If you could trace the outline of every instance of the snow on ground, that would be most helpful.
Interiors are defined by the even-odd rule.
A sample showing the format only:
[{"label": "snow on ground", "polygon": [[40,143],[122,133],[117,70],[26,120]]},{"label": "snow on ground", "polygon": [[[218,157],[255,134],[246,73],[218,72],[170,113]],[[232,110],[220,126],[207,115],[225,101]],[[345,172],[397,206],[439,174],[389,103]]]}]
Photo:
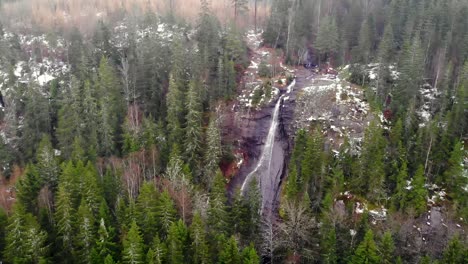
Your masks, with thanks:
[{"label": "snow on ground", "polygon": [[304,77],[304,88],[300,91],[298,96],[295,117],[295,125],[297,129],[306,128],[312,123],[319,123],[322,129],[324,134],[328,139],[328,144],[333,146],[332,149],[337,149],[343,141],[345,136],[349,137],[352,142],[355,139],[362,138],[364,129],[371,118],[369,105],[364,99],[364,95],[362,89],[353,85],[348,82],[343,80],[338,76],[329,74],[325,75],[314,75],[310,78]]},{"label": "snow on ground", "polygon": [[[28,58],[24,61],[18,61],[13,67],[13,73],[17,83],[22,83],[26,84],[33,83],[39,84],[39,86],[45,86],[51,81],[69,72],[69,66],[63,61],[66,53],[64,40],[60,38],[52,37],[45,35],[20,34],[17,36],[23,57]],[[5,93],[3,94],[8,96],[8,93],[12,87],[7,87],[7,83],[9,82],[8,65],[0,65],[0,90]],[[14,34],[5,31],[4,36],[7,41],[14,41]]]}]

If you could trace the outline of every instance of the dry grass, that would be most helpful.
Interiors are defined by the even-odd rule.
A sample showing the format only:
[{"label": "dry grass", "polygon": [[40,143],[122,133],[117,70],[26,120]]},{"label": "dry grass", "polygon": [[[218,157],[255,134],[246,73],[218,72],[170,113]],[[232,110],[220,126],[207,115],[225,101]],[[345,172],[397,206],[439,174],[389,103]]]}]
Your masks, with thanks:
[{"label": "dry grass", "polygon": [[[170,1],[173,1],[174,11],[177,16],[181,17],[190,22],[195,22],[200,10],[200,0],[19,0],[19,1],[4,3],[1,11],[0,18],[3,23],[13,27],[25,28],[29,28],[33,25],[41,27],[41,29],[46,30],[76,26],[85,32],[92,29],[98,20],[103,19],[109,19],[124,11],[128,15],[136,17],[140,17],[148,11],[154,12],[159,15],[164,15],[168,13],[170,9]],[[211,0],[211,9],[219,18],[222,23],[227,23],[232,20],[234,11],[232,7],[232,0]],[[244,26],[253,23],[254,9],[253,2],[244,18],[238,20]],[[263,23],[269,8],[261,1],[258,5],[258,18],[259,24]]]}]

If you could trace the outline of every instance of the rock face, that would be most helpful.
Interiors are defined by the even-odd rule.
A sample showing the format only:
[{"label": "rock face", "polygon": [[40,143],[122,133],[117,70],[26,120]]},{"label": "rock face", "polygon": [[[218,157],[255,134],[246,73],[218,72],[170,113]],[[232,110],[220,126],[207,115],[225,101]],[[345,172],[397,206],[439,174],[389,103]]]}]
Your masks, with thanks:
[{"label": "rock face", "polygon": [[262,210],[266,213],[276,209],[278,199],[280,191],[281,181],[286,171],[286,162],[289,155],[290,147],[290,140],[292,131],[291,126],[294,114],[294,104],[295,92],[294,88],[296,81],[294,80],[286,89],[280,90],[277,97],[267,106],[257,110],[241,111],[234,113],[233,128],[230,132],[236,134],[238,139],[238,152],[243,153],[242,161],[237,164],[242,164],[231,182],[230,187],[231,191],[240,188],[243,193],[247,192],[250,184],[254,178],[257,179],[262,197]]}]

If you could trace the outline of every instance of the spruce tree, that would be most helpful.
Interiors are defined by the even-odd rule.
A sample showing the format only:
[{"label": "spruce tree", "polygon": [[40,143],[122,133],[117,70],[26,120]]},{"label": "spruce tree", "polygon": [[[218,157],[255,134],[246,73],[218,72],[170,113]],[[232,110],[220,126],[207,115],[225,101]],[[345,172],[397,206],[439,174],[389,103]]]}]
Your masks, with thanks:
[{"label": "spruce tree", "polygon": [[46,245],[47,233],[41,229],[35,217],[31,214],[26,212],[24,208],[20,205],[14,206],[13,215],[10,217],[8,226],[6,228],[5,244],[6,243],[4,254],[5,260],[11,263],[39,263],[44,260],[48,250]]},{"label": "spruce tree", "polygon": [[224,246],[219,254],[219,263],[224,264],[240,264],[241,262],[241,258],[238,247],[238,244],[234,236],[232,236],[228,239],[224,245]]},{"label": "spruce tree", "polygon": [[418,215],[422,213],[426,210],[426,201],[428,192],[425,186],[426,179],[424,173],[424,166],[420,165],[414,175],[412,183],[412,188],[408,196],[409,201],[408,202],[408,206],[412,207]]},{"label": "spruce tree", "polygon": [[169,140],[169,144],[171,145],[175,143],[181,142],[182,138],[182,133],[181,115],[182,117],[184,106],[183,108],[184,103],[181,90],[178,83],[175,79],[177,74],[173,73],[170,77],[168,92],[166,96],[167,106],[167,119],[166,117]]},{"label": "spruce tree", "polygon": [[253,244],[248,245],[250,246],[244,248],[241,254],[242,256],[242,263],[245,264],[256,264],[260,263],[260,258],[257,253]]},{"label": "spruce tree", "polygon": [[180,218],[178,222],[172,222],[172,223],[169,229],[167,240],[168,250],[168,263],[177,264],[181,264],[186,263],[186,259],[185,254],[187,254],[186,248],[187,250],[188,236],[188,230]]},{"label": "spruce tree", "polygon": [[[202,110],[200,100],[200,84],[194,80],[190,82],[187,97],[187,106],[186,104],[187,111],[185,133],[185,153],[186,161],[189,165],[192,171],[195,175],[199,176],[199,172],[201,164],[199,158],[201,156],[202,140]],[[197,176],[195,182],[199,183],[201,181]]]},{"label": "spruce tree", "polygon": [[206,233],[205,229],[204,224],[200,215],[200,214],[196,213],[192,219],[192,223],[190,227],[190,237],[192,242],[191,247],[192,256],[191,259],[194,264],[204,264],[209,263],[210,257],[209,259],[209,254],[208,247],[206,239]]},{"label": "spruce tree", "polygon": [[392,196],[393,203],[394,209],[398,210],[402,210],[406,208],[406,205],[408,193],[407,187],[408,175],[408,170],[406,161],[404,161],[399,169],[398,174],[396,180],[396,186],[394,194]]},{"label": "spruce tree", "polygon": [[55,152],[50,141],[50,137],[44,134],[39,146],[37,153],[37,166],[38,172],[41,178],[43,183],[48,186],[53,190],[57,189],[58,180],[60,169],[57,160],[55,156]]},{"label": "spruce tree", "polygon": [[75,242],[77,251],[77,260],[82,263],[91,263],[93,259],[91,259],[95,241],[95,220],[93,214],[91,210],[84,199],[83,199],[78,209],[77,215],[77,219],[76,224],[78,233],[76,234],[76,238]]},{"label": "spruce tree", "polygon": [[123,263],[136,264],[141,263],[145,263],[144,247],[143,240],[141,237],[140,230],[138,226],[135,221],[133,221],[129,230],[123,242],[123,248],[122,257]]},{"label": "spruce tree", "polygon": [[21,203],[25,210],[32,213],[38,213],[38,196],[41,189],[43,185],[43,181],[40,176],[36,166],[32,164],[28,164],[26,168],[25,172],[23,176],[19,181],[17,187],[17,194],[18,202]]},{"label": "spruce tree", "polygon": [[395,255],[394,256],[395,247],[391,233],[388,231],[386,232],[385,232],[379,247],[379,250],[381,258],[381,263],[384,264],[389,264],[394,263]]},{"label": "spruce tree", "polygon": [[465,263],[466,259],[465,257],[464,259],[464,254],[466,254],[467,249],[461,243],[458,236],[454,236],[450,241],[443,253],[443,263],[454,264],[460,264]]},{"label": "spruce tree", "polygon": [[166,245],[162,242],[160,240],[158,236],[155,236],[151,245],[147,253],[147,256],[146,260],[148,264],[159,264],[166,263],[167,254],[167,250]]},{"label": "spruce tree", "polygon": [[159,231],[159,233],[164,240],[168,233],[169,229],[176,218],[176,210],[173,202],[167,190],[160,195],[156,205],[156,214]]},{"label": "spruce tree", "polygon": [[210,226],[210,230],[215,234],[222,234],[226,235],[229,234],[229,217],[226,204],[227,202],[227,198],[225,195],[225,179],[220,170],[218,170],[214,182],[212,190],[210,196],[210,202],[208,210],[208,226]]},{"label": "spruce tree", "polygon": [[140,192],[135,205],[136,213],[135,217],[138,224],[141,229],[143,235],[144,241],[148,244],[152,241],[154,237],[157,233],[157,224],[158,224],[156,215],[157,207],[157,201],[158,197],[156,189],[153,181],[148,181],[143,183],[142,187],[140,188]]},{"label": "spruce tree", "polygon": [[56,199],[56,208],[54,218],[55,216],[56,227],[58,236],[58,240],[57,242],[61,244],[63,252],[59,253],[63,257],[70,256],[74,249],[74,240],[75,232],[74,234],[75,226],[75,212],[72,204],[72,200],[69,191],[61,183],[58,188]]},{"label": "spruce tree", "polygon": [[373,234],[374,233],[370,230],[369,229],[365,235],[364,240],[360,243],[351,259],[350,264],[376,264],[381,263],[381,258],[378,254],[377,246],[376,245],[374,241]]},{"label": "spruce tree", "polygon": [[207,144],[206,151],[204,157],[204,172],[202,181],[208,190],[210,190],[212,186],[214,178],[219,167],[219,163],[222,155],[221,136],[218,121],[216,117],[212,116],[209,123],[207,131],[206,140]]}]

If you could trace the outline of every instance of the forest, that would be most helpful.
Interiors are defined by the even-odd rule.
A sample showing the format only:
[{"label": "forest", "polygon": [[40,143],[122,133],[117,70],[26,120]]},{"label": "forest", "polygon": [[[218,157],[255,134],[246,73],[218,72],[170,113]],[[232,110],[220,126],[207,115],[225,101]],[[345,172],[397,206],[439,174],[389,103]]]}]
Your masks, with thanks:
[{"label": "forest", "polygon": [[272,263],[374,264],[381,263],[468,264],[468,0],[105,0],[0,0],[0,264],[45,263],[160,263],[229,264]]}]

